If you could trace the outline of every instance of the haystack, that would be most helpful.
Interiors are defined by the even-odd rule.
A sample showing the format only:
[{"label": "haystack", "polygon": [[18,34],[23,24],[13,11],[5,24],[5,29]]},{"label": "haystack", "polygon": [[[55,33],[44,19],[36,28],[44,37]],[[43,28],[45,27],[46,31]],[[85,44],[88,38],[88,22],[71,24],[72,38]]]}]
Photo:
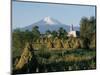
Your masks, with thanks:
[{"label": "haystack", "polygon": [[53,48],[54,46],[51,40],[50,39],[47,43],[47,48]]},{"label": "haystack", "polygon": [[64,44],[64,48],[68,49],[69,47],[70,49],[70,46],[67,40]]},{"label": "haystack", "polygon": [[31,51],[33,50],[31,45],[28,43],[27,43],[24,49],[20,59],[19,60],[15,67],[16,70],[22,69],[25,65],[27,63],[31,60],[32,56],[32,52]]},{"label": "haystack", "polygon": [[81,45],[80,44],[79,40],[77,39],[76,38],[73,48],[78,49],[76,48],[80,48]]},{"label": "haystack", "polygon": [[48,42],[48,38],[45,38],[44,43],[47,43]]},{"label": "haystack", "polygon": [[57,39],[56,44],[56,48],[63,48],[63,45],[60,39]]}]

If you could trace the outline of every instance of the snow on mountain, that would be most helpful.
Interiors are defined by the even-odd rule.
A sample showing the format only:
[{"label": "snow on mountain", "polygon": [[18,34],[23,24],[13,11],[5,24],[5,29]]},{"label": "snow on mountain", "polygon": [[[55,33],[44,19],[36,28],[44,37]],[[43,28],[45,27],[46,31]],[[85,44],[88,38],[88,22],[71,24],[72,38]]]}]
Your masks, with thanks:
[{"label": "snow on mountain", "polygon": [[[48,30],[53,31],[53,30],[57,30],[61,27],[65,29],[66,31],[70,31],[70,26],[68,25],[63,24],[56,20],[52,18],[47,16],[48,17],[46,17],[41,20],[37,22],[27,26],[23,28],[21,28],[22,31],[29,30],[31,31],[34,26],[38,26],[39,27],[39,31],[42,33],[44,33]],[[79,27],[74,27],[74,29],[79,31]]]},{"label": "snow on mountain", "polygon": [[56,20],[48,16],[44,18],[43,21],[47,23],[45,24],[52,25],[56,25],[61,23]]}]

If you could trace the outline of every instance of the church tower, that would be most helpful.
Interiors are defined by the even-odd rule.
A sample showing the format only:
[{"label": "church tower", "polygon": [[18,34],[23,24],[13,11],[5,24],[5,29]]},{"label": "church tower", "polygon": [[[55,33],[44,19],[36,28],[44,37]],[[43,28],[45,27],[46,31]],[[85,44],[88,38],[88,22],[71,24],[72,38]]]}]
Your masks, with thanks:
[{"label": "church tower", "polygon": [[73,31],[74,30],[73,25],[73,23],[70,27],[70,31]]}]

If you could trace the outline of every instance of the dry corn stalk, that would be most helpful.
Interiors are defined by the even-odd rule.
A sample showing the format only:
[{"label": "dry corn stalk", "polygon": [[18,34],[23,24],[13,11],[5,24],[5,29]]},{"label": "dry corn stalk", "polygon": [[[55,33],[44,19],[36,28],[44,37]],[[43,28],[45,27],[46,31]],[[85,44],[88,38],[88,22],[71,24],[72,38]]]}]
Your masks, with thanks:
[{"label": "dry corn stalk", "polygon": [[56,48],[63,48],[63,45],[60,39],[57,39],[56,44]]},{"label": "dry corn stalk", "polygon": [[28,61],[30,61],[32,57],[32,52],[31,54],[32,46],[31,47],[29,43],[27,43],[24,49],[20,59],[19,60],[19,61],[15,67],[16,70],[21,69],[23,68],[26,63],[28,63]]},{"label": "dry corn stalk", "polygon": [[53,48],[53,43],[49,40],[47,44],[47,48]]}]

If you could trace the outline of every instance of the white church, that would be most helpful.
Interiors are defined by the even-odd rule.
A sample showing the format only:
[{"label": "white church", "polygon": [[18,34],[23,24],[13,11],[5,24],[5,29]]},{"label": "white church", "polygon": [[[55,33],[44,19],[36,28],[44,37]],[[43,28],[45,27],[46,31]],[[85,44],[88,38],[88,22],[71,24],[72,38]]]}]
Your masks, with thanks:
[{"label": "white church", "polygon": [[73,25],[70,26],[70,31],[69,31],[67,36],[70,37],[79,37],[80,36],[80,32],[79,31],[75,31]]}]

